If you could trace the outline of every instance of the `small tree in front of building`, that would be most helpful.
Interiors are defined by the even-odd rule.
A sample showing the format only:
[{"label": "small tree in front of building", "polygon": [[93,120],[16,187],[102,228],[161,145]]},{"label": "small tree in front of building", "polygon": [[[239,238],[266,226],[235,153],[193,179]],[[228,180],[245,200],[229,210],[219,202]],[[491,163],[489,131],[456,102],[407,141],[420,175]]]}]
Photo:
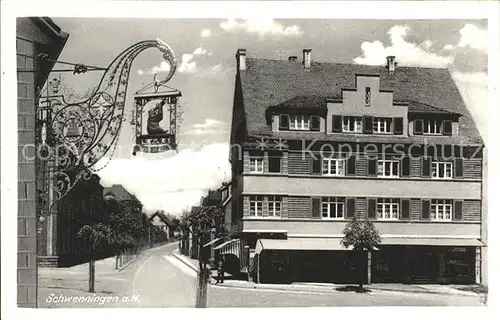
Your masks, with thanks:
[{"label": "small tree in front of building", "polygon": [[[381,240],[380,236],[377,230],[370,219],[358,220],[355,215],[353,219],[346,226],[343,231],[344,236],[340,243],[346,248],[352,248],[353,251],[363,252],[364,251],[369,252],[373,251],[376,246],[380,244]],[[364,280],[360,279],[359,288],[361,292],[363,289],[363,281]]]}]

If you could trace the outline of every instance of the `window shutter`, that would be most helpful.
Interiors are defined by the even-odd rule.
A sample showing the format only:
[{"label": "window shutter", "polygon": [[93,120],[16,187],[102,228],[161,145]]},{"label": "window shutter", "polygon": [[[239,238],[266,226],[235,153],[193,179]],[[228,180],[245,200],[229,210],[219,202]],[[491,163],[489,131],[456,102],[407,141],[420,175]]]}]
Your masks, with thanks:
[{"label": "window shutter", "polygon": [[451,136],[452,134],[452,122],[449,120],[444,120],[442,123],[442,131],[443,135]]},{"label": "window shutter", "polygon": [[342,132],[342,116],[338,115],[332,115],[332,132]]},{"label": "window shutter", "polygon": [[316,157],[311,156],[312,164],[312,173],[316,173],[320,174],[322,173],[321,158],[320,156],[314,156]]},{"label": "window shutter", "polygon": [[454,162],[454,177],[457,178],[462,178],[463,176],[463,159],[461,158],[456,158]]},{"label": "window shutter", "polygon": [[458,201],[454,201],[454,207],[453,205],[454,213],[453,220],[462,220],[462,216],[463,202],[462,200],[456,200]]},{"label": "window shutter", "polygon": [[422,157],[422,177],[430,177],[431,175],[431,159],[428,157]]},{"label": "window shutter", "polygon": [[371,116],[364,116],[363,119],[363,132],[366,133],[373,133],[373,117]]},{"label": "window shutter", "polygon": [[281,114],[279,120],[279,129],[282,130],[289,130],[289,115],[285,114]]},{"label": "window shutter", "polygon": [[401,219],[409,219],[410,217],[410,200],[408,199],[403,199],[401,202]]},{"label": "window shutter", "polygon": [[399,117],[395,118],[394,119],[394,134],[399,135],[403,134],[403,118]]},{"label": "window shutter", "polygon": [[346,202],[347,202],[346,218],[353,218],[355,214],[356,210],[356,206],[355,199],[353,198],[347,198]]},{"label": "window shutter", "polygon": [[423,120],[419,119],[413,121],[413,131],[414,135],[422,135],[423,133]]},{"label": "window shutter", "polygon": [[422,200],[422,205],[421,218],[424,219],[429,219],[430,215],[430,201],[428,200]]},{"label": "window shutter", "polygon": [[356,156],[354,155],[350,155],[350,156],[347,160],[347,175],[355,175],[356,173]]},{"label": "window shutter", "polygon": [[311,214],[313,218],[320,218],[321,216],[321,198],[317,197],[313,197],[311,200],[312,204],[311,205]]},{"label": "window shutter", "polygon": [[320,117],[316,116],[312,116],[311,119],[311,131],[320,131]]},{"label": "window shutter", "polygon": [[368,175],[373,175],[373,176],[377,175],[377,159],[368,158]]},{"label": "window shutter", "polygon": [[368,199],[368,218],[375,218],[376,216],[376,199]]},{"label": "window shutter", "polygon": [[401,163],[402,163],[401,168],[401,176],[405,177],[409,177],[410,175],[410,170],[411,172],[410,165],[410,157],[406,156],[404,158],[403,156]]}]

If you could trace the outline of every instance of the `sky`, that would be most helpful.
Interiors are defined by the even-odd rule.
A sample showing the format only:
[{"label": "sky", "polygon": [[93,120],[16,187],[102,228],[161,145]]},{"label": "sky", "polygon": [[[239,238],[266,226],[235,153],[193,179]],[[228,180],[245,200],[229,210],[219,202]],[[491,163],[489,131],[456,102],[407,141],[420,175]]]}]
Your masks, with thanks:
[{"label": "sky", "polygon": [[[399,66],[413,66],[443,68],[449,69],[485,141],[487,118],[487,55],[488,49],[487,20],[351,20],[289,19],[236,20],[232,19],[74,18],[53,18],[55,22],[70,36],[58,60],[106,67],[123,50],[136,42],[160,38],[173,48],[177,61],[177,71],[168,84],[182,92],[180,103],[183,114],[179,134],[179,152],[132,155],[133,133],[131,125],[125,121],[119,138],[117,150],[111,159],[105,157],[96,167],[105,167],[98,172],[102,185],[121,184],[142,202],[146,211],[151,212],[160,209],[176,215],[198,203],[208,189],[220,186],[221,182],[230,179],[230,166],[228,161],[229,135],[236,70],[235,54],[238,48],[246,48],[248,58],[285,59],[293,55],[301,57],[302,48],[312,48],[312,61],[383,65],[387,55],[394,55]],[[160,51],[150,50],[139,55],[133,64],[126,104],[126,118],[130,118],[134,92],[153,81],[154,73],[160,78],[168,72],[168,64],[162,63]],[[97,84],[103,73],[89,72],[83,75],[63,74],[63,83],[82,94]]]}]

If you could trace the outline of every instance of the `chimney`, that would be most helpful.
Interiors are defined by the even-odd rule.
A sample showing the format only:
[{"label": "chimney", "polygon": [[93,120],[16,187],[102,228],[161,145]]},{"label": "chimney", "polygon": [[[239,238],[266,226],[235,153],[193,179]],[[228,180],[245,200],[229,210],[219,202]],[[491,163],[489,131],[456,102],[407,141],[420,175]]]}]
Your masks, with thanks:
[{"label": "chimney", "polygon": [[312,49],[303,49],[303,62],[304,68],[309,69],[311,65],[311,53]]},{"label": "chimney", "polygon": [[386,59],[387,63],[386,67],[391,74],[394,73],[396,68],[397,64],[395,61],[395,56],[387,56]]},{"label": "chimney", "polygon": [[238,71],[242,71],[246,70],[246,49],[238,49],[236,55],[237,65],[237,69]]},{"label": "chimney", "polygon": [[297,56],[291,56],[287,59],[290,61],[296,61],[297,60]]}]

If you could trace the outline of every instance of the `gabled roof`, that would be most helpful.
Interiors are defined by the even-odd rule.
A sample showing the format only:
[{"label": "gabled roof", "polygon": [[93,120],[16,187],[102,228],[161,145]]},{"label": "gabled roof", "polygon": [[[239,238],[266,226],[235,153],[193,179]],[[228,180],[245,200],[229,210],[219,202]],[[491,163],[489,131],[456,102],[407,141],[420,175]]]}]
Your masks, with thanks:
[{"label": "gabled roof", "polygon": [[482,140],[478,131],[456,85],[447,69],[411,67],[398,66],[394,74],[389,74],[385,66],[372,66],[353,64],[311,62],[310,70],[305,70],[301,63],[285,60],[271,60],[246,58],[246,70],[239,72],[243,97],[243,105],[248,135],[252,136],[273,135],[270,127],[266,121],[266,109],[272,106],[280,105],[296,97],[327,97],[335,99],[340,98],[342,89],[355,88],[356,74],[380,75],[380,90],[392,90],[394,94],[394,101],[417,101],[423,105],[433,106],[445,111],[458,113],[462,115],[459,119],[459,138],[463,143],[482,144]]},{"label": "gabled roof", "polygon": [[155,218],[154,217],[158,216],[160,219],[162,221],[170,227],[173,225],[173,224],[169,217],[168,217],[162,212],[157,211],[152,215],[149,218],[150,222],[151,221]]},{"label": "gabled roof", "polygon": [[120,184],[115,184],[114,186],[108,187],[103,188],[103,196],[105,197],[111,194],[113,196],[120,200],[124,201],[131,200],[136,200],[136,197],[128,191]]}]

